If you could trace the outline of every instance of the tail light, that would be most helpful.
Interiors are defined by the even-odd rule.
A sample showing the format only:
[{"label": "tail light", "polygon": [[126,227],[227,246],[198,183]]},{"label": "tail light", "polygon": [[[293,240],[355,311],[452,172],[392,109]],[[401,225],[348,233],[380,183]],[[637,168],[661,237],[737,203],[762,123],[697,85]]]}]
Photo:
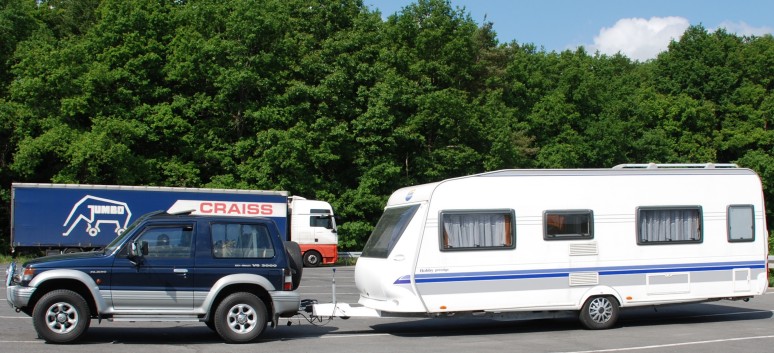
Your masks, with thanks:
[{"label": "tail light", "polygon": [[288,291],[292,291],[293,289],[293,283],[291,271],[289,268],[285,268],[284,271],[284,277],[283,290]]}]

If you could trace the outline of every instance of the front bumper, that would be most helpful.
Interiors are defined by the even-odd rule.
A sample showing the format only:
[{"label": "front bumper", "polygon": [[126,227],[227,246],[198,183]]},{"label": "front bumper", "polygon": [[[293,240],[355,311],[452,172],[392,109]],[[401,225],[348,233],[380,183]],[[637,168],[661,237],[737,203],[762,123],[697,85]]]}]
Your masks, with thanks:
[{"label": "front bumper", "polygon": [[6,291],[7,297],[7,301],[12,307],[17,308],[23,308],[27,306],[36,288],[34,287],[25,287],[18,285],[14,285],[8,287]]},{"label": "front bumper", "polygon": [[15,261],[11,263],[6,271],[6,298],[9,305],[15,308],[23,308],[27,306],[34,291],[35,291],[35,287],[26,287],[16,284],[14,277],[18,274],[16,273],[17,269]]},{"label": "front bumper", "polygon": [[270,293],[274,308],[276,314],[282,317],[289,317],[298,313],[300,302],[300,294],[296,291],[274,291]]}]

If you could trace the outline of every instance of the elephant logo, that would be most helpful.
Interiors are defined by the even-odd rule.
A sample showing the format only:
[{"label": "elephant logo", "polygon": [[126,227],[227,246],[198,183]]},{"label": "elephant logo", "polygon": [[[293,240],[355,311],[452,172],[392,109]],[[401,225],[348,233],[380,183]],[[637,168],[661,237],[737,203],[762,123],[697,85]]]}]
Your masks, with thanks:
[{"label": "elephant logo", "polygon": [[127,227],[131,218],[131,212],[127,203],[93,196],[87,195],[74,205],[63,226],[64,228],[69,226],[62,236],[69,236],[79,223],[86,222],[86,232],[93,238],[101,232],[100,226],[104,224],[111,224],[115,226],[114,231],[117,235],[122,233]]}]

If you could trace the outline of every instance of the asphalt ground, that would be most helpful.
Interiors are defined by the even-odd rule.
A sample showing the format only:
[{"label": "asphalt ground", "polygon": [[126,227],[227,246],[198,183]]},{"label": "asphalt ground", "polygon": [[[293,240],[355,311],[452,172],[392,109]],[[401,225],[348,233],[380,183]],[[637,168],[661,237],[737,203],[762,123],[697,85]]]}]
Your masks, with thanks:
[{"label": "asphalt ground", "polygon": [[[561,319],[506,322],[472,319],[425,319],[352,318],[309,322],[301,316],[282,320],[277,328],[268,328],[257,342],[241,345],[226,344],[202,323],[144,323],[92,321],[90,329],[77,344],[65,345],[47,344],[36,336],[30,317],[14,311],[5,303],[5,287],[3,282],[0,306],[0,352],[143,352],[162,353],[185,352],[313,352],[317,353],[350,352],[561,352],[694,352],[710,353],[743,352],[774,352],[774,292],[747,301],[730,301],[642,308],[623,310],[619,324],[613,329],[598,331],[585,330],[575,319]],[[330,302],[333,267],[306,268],[300,289],[303,298],[313,298],[323,302]],[[358,297],[354,284],[354,267],[335,267],[337,302],[356,303]]]}]

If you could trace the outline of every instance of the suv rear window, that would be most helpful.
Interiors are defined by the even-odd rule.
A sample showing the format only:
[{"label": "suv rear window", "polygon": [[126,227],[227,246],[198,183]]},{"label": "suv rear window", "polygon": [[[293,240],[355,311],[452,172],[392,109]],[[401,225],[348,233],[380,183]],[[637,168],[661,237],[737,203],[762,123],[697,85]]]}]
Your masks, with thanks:
[{"label": "suv rear window", "polygon": [[216,223],[211,226],[213,256],[216,258],[270,258],[274,257],[274,249],[271,242],[268,229],[264,225],[254,224],[244,224],[234,223],[224,224]]},{"label": "suv rear window", "polygon": [[390,208],[385,211],[368,240],[361,255],[362,257],[383,258],[387,258],[390,253],[400,238],[419,207],[419,205]]}]

